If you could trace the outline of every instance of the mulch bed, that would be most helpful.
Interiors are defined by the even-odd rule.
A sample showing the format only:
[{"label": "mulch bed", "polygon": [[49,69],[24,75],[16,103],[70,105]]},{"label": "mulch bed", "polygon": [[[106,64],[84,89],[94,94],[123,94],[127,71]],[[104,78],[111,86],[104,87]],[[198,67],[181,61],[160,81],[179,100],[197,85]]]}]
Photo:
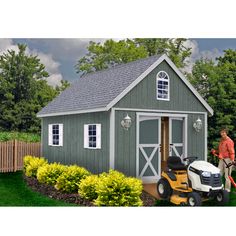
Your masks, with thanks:
[{"label": "mulch bed", "polygon": [[[44,184],[39,183],[37,179],[36,178],[28,177],[24,175],[24,179],[29,187],[34,191],[38,192],[50,198],[57,200],[63,201],[67,203],[71,203],[76,204],[83,206],[93,206],[95,205],[91,202],[83,198],[78,194],[77,193],[73,194],[63,193],[57,190],[52,186],[51,186]],[[154,206],[156,199],[147,193],[143,191],[141,195],[141,199],[143,202],[143,206]]]}]

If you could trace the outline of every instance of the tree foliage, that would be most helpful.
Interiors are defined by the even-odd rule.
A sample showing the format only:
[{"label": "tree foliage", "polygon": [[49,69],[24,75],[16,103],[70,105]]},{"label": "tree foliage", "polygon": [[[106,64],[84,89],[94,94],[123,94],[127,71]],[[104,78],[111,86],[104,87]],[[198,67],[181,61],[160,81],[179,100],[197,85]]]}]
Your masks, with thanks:
[{"label": "tree foliage", "polygon": [[45,67],[37,56],[27,55],[26,50],[26,45],[20,44],[18,46],[18,53],[13,50],[9,50],[1,55],[0,56],[0,130],[9,130],[33,132],[40,130],[40,120],[36,117],[36,113],[57,95],[60,91],[60,89],[55,89],[47,84],[46,79],[49,75],[45,69]]},{"label": "tree foliage", "polygon": [[208,139],[210,148],[217,145],[216,144],[219,140],[219,130],[223,127],[227,127],[230,132],[230,136],[236,141],[235,125],[236,123],[236,50],[229,49],[224,51],[224,55],[216,59],[216,62],[210,61],[212,60],[201,59],[197,61],[193,68],[192,75],[190,78],[191,81],[195,86],[199,92],[214,110],[214,115],[211,117],[209,117],[209,125],[208,129],[209,131],[208,135],[209,135]]},{"label": "tree foliage", "polygon": [[167,39],[169,38],[135,38],[134,41],[138,46],[142,46],[145,47],[146,51],[147,51],[149,56],[152,56],[158,54],[163,54],[163,53],[167,54],[177,67],[182,68],[186,65],[186,58],[188,58],[191,54],[191,48],[186,46],[185,44],[186,44],[187,39],[181,38],[171,39],[173,38]]},{"label": "tree foliage", "polygon": [[177,66],[181,68],[185,66],[185,59],[191,55],[191,48],[187,48],[185,45],[186,39],[175,39],[138,38],[134,39],[128,39],[117,41],[111,39],[107,40],[103,43],[98,42],[98,43],[90,41],[90,42],[87,48],[88,52],[85,56],[79,59],[76,65],[76,69],[77,73],[85,74],[93,71],[97,71],[105,69],[116,65],[133,61],[139,59],[144,58],[158,54],[166,53],[173,61]]}]

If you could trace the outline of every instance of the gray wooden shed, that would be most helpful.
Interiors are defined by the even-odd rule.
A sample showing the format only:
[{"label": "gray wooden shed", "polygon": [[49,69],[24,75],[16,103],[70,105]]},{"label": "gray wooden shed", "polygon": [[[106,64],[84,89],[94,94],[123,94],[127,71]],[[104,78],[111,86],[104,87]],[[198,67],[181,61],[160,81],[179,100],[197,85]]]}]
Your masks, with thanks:
[{"label": "gray wooden shed", "polygon": [[[102,71],[90,73],[81,77],[38,113],[38,117],[42,118],[42,154],[51,162],[59,162],[67,164],[77,164],[86,168],[94,173],[100,173],[111,168],[120,171],[129,176],[134,176],[140,178],[145,182],[156,182],[160,176],[162,170],[166,165],[166,161],[169,155],[176,155],[182,158],[186,156],[197,156],[201,159],[207,159],[207,115],[213,115],[213,110],[204,100],[188,81],[185,77],[166,55],[159,55],[117,66]],[[127,116],[131,118],[131,126],[126,130],[121,124]]]}]

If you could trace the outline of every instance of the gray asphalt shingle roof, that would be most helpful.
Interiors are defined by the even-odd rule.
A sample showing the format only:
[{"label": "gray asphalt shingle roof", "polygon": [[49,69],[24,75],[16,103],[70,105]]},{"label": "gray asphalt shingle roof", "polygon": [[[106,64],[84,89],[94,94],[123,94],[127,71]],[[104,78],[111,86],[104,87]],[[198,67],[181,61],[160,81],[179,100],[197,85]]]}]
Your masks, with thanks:
[{"label": "gray asphalt shingle roof", "polygon": [[154,63],[161,55],[151,57],[120,65],[101,71],[90,73],[83,76],[73,83],[72,82],[71,86],[64,91],[39,112],[38,115],[44,115],[53,113],[68,112],[91,109],[100,108],[105,107],[121,93],[134,81]]}]

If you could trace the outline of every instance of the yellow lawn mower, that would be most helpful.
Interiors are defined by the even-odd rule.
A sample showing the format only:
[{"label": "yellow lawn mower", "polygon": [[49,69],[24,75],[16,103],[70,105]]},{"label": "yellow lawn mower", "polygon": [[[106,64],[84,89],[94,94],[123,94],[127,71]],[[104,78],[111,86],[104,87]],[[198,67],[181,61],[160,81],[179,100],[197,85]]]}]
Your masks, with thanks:
[{"label": "yellow lawn mower", "polygon": [[170,156],[167,161],[167,170],[162,172],[161,178],[157,183],[157,191],[161,199],[169,200],[169,201],[177,205],[201,206],[203,200],[207,200],[211,198],[215,200],[218,205],[224,205],[228,203],[229,199],[229,193],[225,190],[223,186],[219,169],[213,165],[205,161],[197,160],[197,157],[187,157],[182,160],[187,163],[185,164],[183,163],[180,157],[174,156]]}]

